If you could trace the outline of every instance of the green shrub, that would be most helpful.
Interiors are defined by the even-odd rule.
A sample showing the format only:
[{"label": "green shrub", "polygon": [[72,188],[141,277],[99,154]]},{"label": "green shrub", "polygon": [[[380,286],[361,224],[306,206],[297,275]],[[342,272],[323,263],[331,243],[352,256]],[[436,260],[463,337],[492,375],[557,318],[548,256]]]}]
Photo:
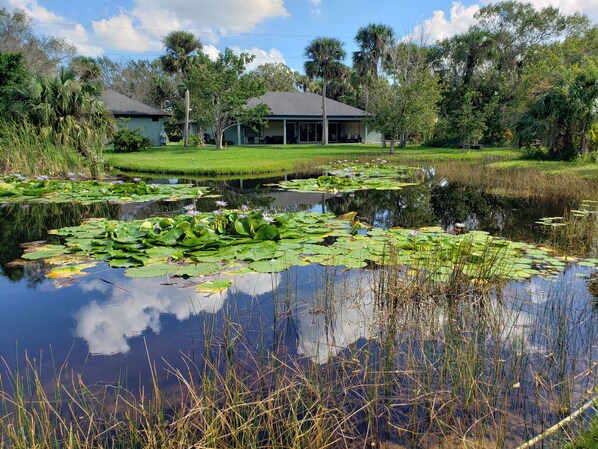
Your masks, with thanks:
[{"label": "green shrub", "polygon": [[142,128],[129,129],[121,125],[118,130],[113,134],[112,142],[115,152],[131,152],[144,150],[151,147],[151,141],[148,137],[142,136]]}]

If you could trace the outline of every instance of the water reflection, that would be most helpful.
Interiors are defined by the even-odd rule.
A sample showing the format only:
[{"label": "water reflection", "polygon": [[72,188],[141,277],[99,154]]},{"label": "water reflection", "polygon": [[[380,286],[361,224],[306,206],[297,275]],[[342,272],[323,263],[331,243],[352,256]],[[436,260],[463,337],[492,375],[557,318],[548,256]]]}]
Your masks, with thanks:
[{"label": "water reflection", "polygon": [[195,286],[164,284],[163,278],[141,279],[131,279],[120,281],[115,288],[97,278],[81,279],[79,289],[91,298],[99,294],[105,297],[104,301],[92,300],[75,314],[76,325],[74,335],[85,340],[92,355],[102,355],[125,354],[130,351],[129,339],[139,336],[148,330],[159,335],[161,331],[160,317],[164,314],[173,315],[180,322],[203,312],[212,314],[220,311],[228,298],[240,293],[254,297],[270,292],[278,287],[279,275],[268,275],[256,273],[233,277],[233,284],[228,292],[207,294],[196,292]]}]

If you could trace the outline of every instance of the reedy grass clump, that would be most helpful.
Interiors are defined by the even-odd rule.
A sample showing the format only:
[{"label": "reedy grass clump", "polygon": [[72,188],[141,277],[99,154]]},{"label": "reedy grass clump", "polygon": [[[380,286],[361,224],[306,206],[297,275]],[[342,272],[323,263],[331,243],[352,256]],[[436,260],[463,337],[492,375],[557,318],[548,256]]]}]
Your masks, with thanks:
[{"label": "reedy grass clump", "polygon": [[55,144],[50,135],[42,134],[38,128],[27,121],[11,122],[0,121],[0,173],[18,173],[29,176],[38,175],[59,176],[64,177],[69,172],[80,172],[89,173],[88,164],[84,157],[74,148],[67,146]]}]

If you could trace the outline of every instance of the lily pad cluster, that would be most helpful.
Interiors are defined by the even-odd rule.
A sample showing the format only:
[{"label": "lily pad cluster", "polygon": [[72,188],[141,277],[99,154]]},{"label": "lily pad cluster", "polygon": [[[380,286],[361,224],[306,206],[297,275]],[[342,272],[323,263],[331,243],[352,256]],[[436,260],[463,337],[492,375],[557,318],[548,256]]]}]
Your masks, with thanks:
[{"label": "lily pad cluster", "polygon": [[339,161],[324,167],[325,173],[317,178],[286,180],[275,184],[277,186],[287,190],[302,192],[324,192],[333,193],[372,189],[379,190],[398,190],[409,185],[418,185],[414,181],[417,177],[418,169],[412,167],[387,165],[385,160],[378,159],[368,163],[357,163],[353,164]]},{"label": "lily pad cluster", "polygon": [[[85,257],[107,261],[110,266],[126,268],[125,274],[134,277],[151,277],[167,275],[174,277],[199,277],[220,274],[255,272],[281,272],[292,266],[311,264],[357,268],[388,266],[420,273],[437,282],[445,282],[456,276],[467,279],[489,281],[524,280],[536,275],[552,275],[564,269],[568,259],[553,256],[549,249],[493,237],[484,232],[474,231],[459,235],[448,233],[437,227],[422,228],[418,230],[373,228],[364,233],[359,231],[365,227],[354,220],[354,214],[340,217],[308,212],[275,214],[270,216],[259,211],[219,210],[214,212],[182,215],[171,218],[156,218],[126,222],[102,219],[92,219],[76,227],[63,228],[51,233],[65,238],[64,244],[27,247],[23,259],[56,259],[66,255],[79,256],[77,264],[82,264]],[[597,266],[598,258],[578,261],[588,266]],[[81,273],[76,264],[71,271]]]},{"label": "lily pad cluster", "polygon": [[172,201],[201,197],[209,190],[204,187],[200,188],[190,185],[166,185],[148,184],[137,178],[132,182],[116,181],[108,182],[78,180],[74,178],[66,180],[51,180],[44,176],[29,179],[19,175],[11,175],[3,177],[0,183],[0,203],[16,202],[39,203],[58,203],[71,202],[83,204],[98,203],[98,202],[125,203],[155,201],[159,200]]}]

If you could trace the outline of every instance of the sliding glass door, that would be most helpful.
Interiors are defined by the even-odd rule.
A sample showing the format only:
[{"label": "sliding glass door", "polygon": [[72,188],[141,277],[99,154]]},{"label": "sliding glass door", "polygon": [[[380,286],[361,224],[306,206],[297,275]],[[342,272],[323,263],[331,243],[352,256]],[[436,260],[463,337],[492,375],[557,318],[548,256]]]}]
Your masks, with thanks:
[{"label": "sliding glass door", "polygon": [[299,134],[300,142],[314,143],[315,142],[321,142],[322,138],[322,123],[300,123],[299,126],[300,131]]}]

